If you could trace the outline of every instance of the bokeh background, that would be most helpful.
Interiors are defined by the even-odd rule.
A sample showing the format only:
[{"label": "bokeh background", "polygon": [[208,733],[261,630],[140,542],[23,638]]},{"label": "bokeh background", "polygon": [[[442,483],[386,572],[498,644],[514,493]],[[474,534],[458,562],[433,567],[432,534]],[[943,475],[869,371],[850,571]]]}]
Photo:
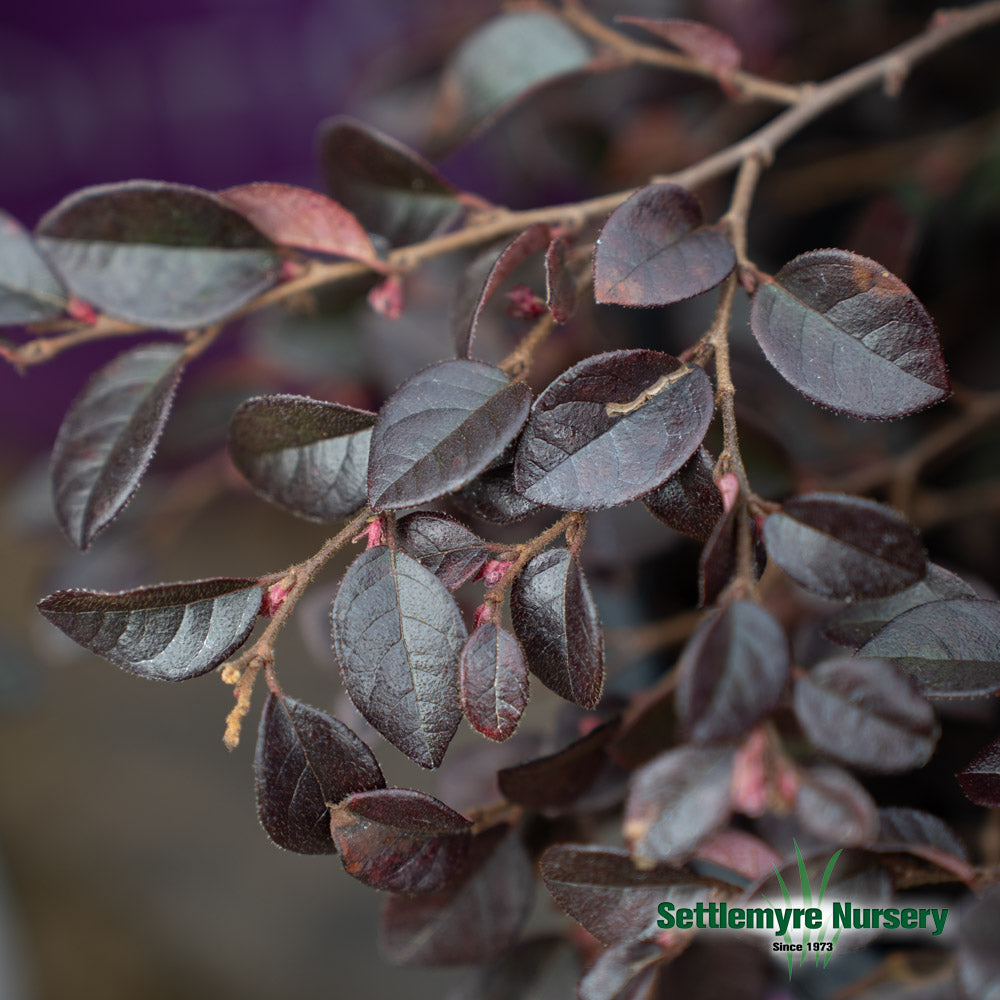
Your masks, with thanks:
[{"label": "bokeh background", "polygon": [[[226,754],[219,738],[232,695],[212,676],[178,686],[143,683],[66,644],[33,611],[39,597],[62,586],[116,586],[274,571],[318,548],[324,532],[271,510],[240,487],[221,450],[227,419],[241,399],[262,391],[303,391],[357,405],[373,405],[407,373],[451,351],[443,313],[461,261],[432,266],[409,287],[411,309],[398,324],[331,305],[317,317],[263,316],[225,337],[189,376],[149,479],[124,515],[85,556],[74,553],[54,528],[44,462],[65,408],[91,372],[122,344],[82,347],[22,376],[0,368],[0,866],[0,997],[9,1000],[212,998],[445,996],[462,979],[461,971],[399,970],[383,964],[375,947],[379,899],[343,873],[336,858],[298,857],[272,847],[255,821],[252,791],[253,719],[238,750]],[[322,118],[346,111],[420,148],[425,139],[438,73],[450,50],[499,6],[488,0],[150,0],[6,5],[0,14],[0,204],[30,226],[63,196],[88,184],[143,177],[218,188],[263,179],[322,187],[313,136]],[[763,182],[751,223],[751,253],[772,268],[806,249],[839,244],[876,257],[911,284],[938,320],[954,375],[975,388],[996,386],[1000,338],[994,298],[1000,262],[1000,78],[995,71],[1000,42],[996,31],[943,53],[916,72],[899,102],[872,93],[821,119],[795,140]],[[766,119],[773,109],[727,102],[710,84],[632,68],[555,85],[441,163],[456,184],[503,204],[524,207],[622,188],[705,155]],[[891,0],[600,0],[589,5],[599,15],[693,16],[725,28],[740,41],[748,68],[791,81],[823,78],[920,30],[932,6]],[[790,466],[820,479],[892,453],[935,426],[935,414],[892,426],[844,425],[809,407],[763,372],[750,343],[739,348],[755,482],[775,496],[791,488]],[[639,511],[607,518],[593,529],[590,559],[606,623],[623,626],[684,606],[692,591],[664,583],[665,566],[690,578],[698,554]],[[933,471],[935,487],[969,484],[967,511],[930,526],[931,554],[997,587],[999,441],[988,431]],[[542,382],[575,357],[624,342],[683,347],[703,329],[712,303],[698,301],[663,317],[584,316],[540,358]],[[329,591],[325,577],[280,645],[282,683],[296,697],[350,715],[323,646]],[[458,807],[475,796],[460,775],[426,776],[388,749],[382,753],[390,782],[424,786]],[[946,763],[926,797],[983,852],[990,843],[948,782]],[[992,716],[980,714],[963,743],[970,754],[995,734]],[[710,215],[725,206],[723,183],[700,192]],[[543,695],[525,724],[545,724]]]}]

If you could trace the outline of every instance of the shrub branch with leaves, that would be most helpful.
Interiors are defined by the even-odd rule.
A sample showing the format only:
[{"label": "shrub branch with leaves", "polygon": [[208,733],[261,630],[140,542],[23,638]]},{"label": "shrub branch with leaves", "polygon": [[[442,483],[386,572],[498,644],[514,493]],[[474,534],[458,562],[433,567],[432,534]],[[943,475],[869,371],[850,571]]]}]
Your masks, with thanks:
[{"label": "shrub branch with leaves", "polygon": [[[80,190],[58,204],[30,234],[7,215],[0,230],[0,323],[28,327],[29,338],[0,343],[0,354],[21,372],[80,344],[153,330],[162,332],[100,368],[66,414],[54,448],[51,475],[59,523],[81,550],[113,521],[137,489],[168,421],[178,381],[233,320],[366,276],[370,307],[390,318],[406,313],[406,278],[436,258],[476,248],[454,308],[455,355],[412,374],[374,411],[286,393],[248,399],[232,417],[228,446],[234,465],[259,496],[307,520],[345,525],[308,559],[256,578],[216,578],[107,593],[73,588],[44,598],[40,612],[76,642],[140,677],[179,682],[217,669],[236,694],[224,741],[236,747],[259,675],[268,687],[254,760],[259,819],[274,842],[292,851],[339,854],[348,873],[388,895],[381,939],[391,960],[426,964],[487,963],[481,990],[538,972],[560,940],[522,937],[539,876],[553,899],[590,934],[571,937],[586,966],[580,997],[669,996],[720,960],[713,943],[657,930],[654,909],[663,899],[736,900],[765,887],[791,854],[780,823],[815,843],[817,857],[848,846],[841,872],[882,900],[897,889],[952,882],[983,891],[1000,872],[973,866],[942,820],[914,809],[880,810],[844,765],[889,775],[923,767],[935,752],[943,700],[1000,693],[1000,605],[932,562],[908,518],[925,465],[1000,416],[1000,394],[959,389],[952,419],[882,466],[858,469],[840,491],[805,491],[779,502],[756,493],[741,450],[730,339],[737,296],[750,296],[750,329],[769,363],[804,397],[831,411],[868,421],[907,417],[952,395],[934,321],[907,286],[877,262],[845,249],[813,249],[771,274],[753,264],[747,223],[759,181],[785,142],[830,109],[875,86],[895,96],[918,61],[1000,20],[998,2],[939,12],[917,37],[824,82],[790,86],[741,71],[739,48],[719,30],[693,22],[621,17],[644,41],[570,1],[516,5],[469,36],[446,68],[434,120],[441,148],[483,129],[518,99],[557,78],[638,64],[713,79],[729,97],[786,106],[766,124],[706,158],[640,187],[575,202],[514,212],[457,189],[417,153],[355,120],[326,122],[320,138],[330,196],[280,183],[255,183],[215,193],[174,184],[139,181]],[[342,548],[365,543],[344,574],[331,608],[332,645],[346,691],[360,714],[399,751],[427,769],[440,766],[463,717],[489,740],[509,739],[528,703],[529,674],[578,709],[571,739],[496,776],[502,800],[463,815],[423,791],[388,787],[373,752],[341,721],[284,693],[279,681],[274,642],[316,575]],[[699,608],[635,630],[633,652],[684,644],[674,668],[627,699],[605,692],[605,636],[581,559],[590,513],[640,500],[663,523],[703,545],[698,571]],[[639,346],[585,356],[535,394],[528,382],[540,349],[591,300],[610,307],[664,307],[716,289],[712,324],[677,356]],[[967,917],[957,972],[945,955],[930,973],[976,999],[1000,974],[977,929],[998,918],[1000,900],[988,892]],[[525,332],[499,364],[476,358],[476,327],[501,290]],[[845,651],[805,668],[788,642],[789,592]],[[974,803],[1000,806],[1000,757],[990,746],[958,778]],[[735,172],[728,210],[709,221],[691,190]],[[767,976],[756,952],[734,951],[723,962],[745,965],[739,997],[764,997]],[[542,289],[509,284],[529,263],[545,276]],[[550,523],[518,541],[487,526]],[[714,422],[722,429],[717,458],[704,445]],[[479,592],[473,615],[452,593]],[[780,573],[836,611],[783,585]],[[889,505],[854,494],[887,490]],[[258,617],[267,624],[247,647]]]}]

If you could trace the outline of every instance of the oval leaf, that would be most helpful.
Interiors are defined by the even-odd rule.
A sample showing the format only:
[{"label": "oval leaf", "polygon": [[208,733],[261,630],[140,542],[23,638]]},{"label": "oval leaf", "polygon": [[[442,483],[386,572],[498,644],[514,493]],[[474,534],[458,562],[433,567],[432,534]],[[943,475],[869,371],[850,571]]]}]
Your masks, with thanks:
[{"label": "oval leaf", "polygon": [[655,488],[677,471],[700,445],[713,415],[714,399],[711,384],[702,369],[684,365],[670,355],[656,351],[639,349],[610,352],[588,358],[566,371],[543,391],[534,405],[517,450],[514,467],[516,488],[530,501],[569,510],[594,510],[626,503]]},{"label": "oval leaf", "polygon": [[418,512],[401,518],[396,525],[396,535],[399,545],[411,556],[437,576],[449,590],[453,591],[476,575],[490,556],[486,543],[473,532],[455,519],[436,513]]},{"label": "oval leaf", "polygon": [[806,734],[815,746],[841,761],[876,772],[893,773],[922,767],[932,755],[939,733],[933,708],[915,689],[911,681],[884,660],[836,659],[822,663],[796,684],[794,701],[796,715]]},{"label": "oval leaf", "polygon": [[962,791],[975,804],[988,808],[1000,808],[1000,738],[979,752],[956,776]]},{"label": "oval leaf", "polygon": [[255,580],[222,578],[155,586],[114,593],[80,590],[63,590],[47,597],[37,605],[43,615],[73,640],[129,672],[154,680],[179,681],[195,677],[214,669],[245,642],[253,628],[261,604],[262,590]]},{"label": "oval leaf", "polygon": [[516,523],[543,509],[517,492],[514,481],[513,462],[507,462],[490,468],[460,490],[455,496],[456,503],[469,513],[486,521],[503,525]]},{"label": "oval leaf", "polygon": [[720,284],[734,269],[736,262],[735,250],[727,237],[719,230],[704,227],[701,209],[697,199],[685,189],[673,184],[656,184],[641,189],[630,197],[609,216],[598,239],[594,260],[594,287],[596,302],[629,306],[661,306],[691,298]]},{"label": "oval leaf", "polygon": [[458,661],[467,633],[457,606],[442,583],[429,571],[403,552],[379,546],[367,550],[350,566],[341,583],[332,611],[333,638],[346,690],[362,715],[397,748],[424,767],[438,767],[461,719],[458,691]]},{"label": "oval leaf", "polygon": [[61,283],[37,248],[32,238],[16,219],[0,209],[0,325],[13,325],[31,323],[49,319],[60,314],[66,306],[67,298]]},{"label": "oval leaf", "polygon": [[493,740],[502,741],[512,735],[527,704],[528,696],[528,670],[523,650],[515,637],[492,622],[484,622],[475,629],[463,648],[460,661],[460,694],[463,713],[476,730]]},{"label": "oval leaf", "polygon": [[879,597],[898,592],[915,584],[926,575],[926,559],[919,535],[899,513],[874,501],[840,494],[819,493],[791,498],[780,511],[767,517],[764,526],[764,538],[768,554],[791,577],[807,589],[823,597],[838,599],[858,599]]},{"label": "oval leaf", "polygon": [[801,771],[794,816],[805,829],[825,843],[841,845],[870,843],[878,836],[879,822],[877,807],[866,789],[846,771],[838,767],[824,765]]},{"label": "oval leaf", "polygon": [[[706,607],[716,603],[736,574],[739,557],[740,506],[734,505],[716,523],[700,555],[698,578],[699,606]],[[750,527],[754,558],[752,568],[757,579],[761,576],[766,564],[766,553],[755,521],[751,518]]]},{"label": "oval leaf", "polygon": [[705,543],[711,536],[713,529],[724,513],[722,498],[713,478],[714,461],[704,447],[699,447],[695,454],[675,473],[656,489],[642,497],[642,502],[654,516],[674,530]]},{"label": "oval leaf", "polygon": [[964,697],[989,694],[1000,691],[1000,603],[973,599],[949,599],[922,604],[894,618],[857,652],[861,657],[886,659],[913,679],[923,694],[934,697]]},{"label": "oval leaf", "polygon": [[103,311],[130,322],[166,329],[189,329],[221,321],[275,282],[280,262],[270,241],[240,214],[208,192],[189,186],[145,181],[86,188],[68,197],[43,217],[36,230],[40,247],[56,266],[73,293]]},{"label": "oval leaf", "polygon": [[511,592],[510,603],[514,630],[526,653],[529,669],[548,687],[567,700],[589,710],[599,703],[604,684],[603,637],[596,607],[577,559],[564,547],[543,552],[531,560],[514,582]]},{"label": "oval leaf", "polygon": [[229,428],[229,450],[236,466],[259,496],[305,519],[322,522],[334,521],[351,515],[364,505],[367,492],[368,455],[375,414],[295,395],[271,395],[246,400],[236,411]]},{"label": "oval leaf", "polygon": [[907,286],[873,260],[842,250],[831,249],[808,252],[793,259],[772,279],[763,280],[753,298],[750,327],[772,366],[805,397],[830,409],[863,419],[887,419],[909,415],[949,396],[950,386],[934,322]]},{"label": "oval leaf", "polygon": [[125,352],[97,372],[72,404],[61,425],[52,454],[52,477],[55,509],[61,527],[76,546],[86,550],[96,535],[116,517],[136,490],[162,434],[185,360],[183,348],[172,345],[147,345]]},{"label": "oval leaf", "polygon": [[384,404],[374,425],[369,464],[369,501],[374,510],[415,506],[451,493],[472,480],[503,452],[521,429],[530,407],[530,389],[522,382],[513,382],[500,369],[474,360],[452,360],[433,365],[406,380]]},{"label": "oval leaf", "polygon": [[471,822],[438,800],[419,791],[397,788],[385,788],[353,794],[330,810],[329,832],[347,872],[364,883],[376,889],[411,893],[435,891],[451,880],[459,870],[468,852]]},{"label": "oval leaf", "polygon": [[261,718],[254,762],[255,786],[258,818],[267,834],[278,846],[295,852],[311,854],[335,853],[336,847],[330,835],[330,803],[336,803],[353,793],[384,787],[385,783],[381,770],[371,750],[352,730],[331,716],[296,700],[269,693]]},{"label": "oval leaf", "polygon": [[777,705],[785,685],[790,667],[787,642],[783,629],[773,617],[760,606],[748,601],[734,601],[702,623],[690,640],[679,661],[676,702],[678,717],[693,743],[710,743],[736,739],[748,731]]}]

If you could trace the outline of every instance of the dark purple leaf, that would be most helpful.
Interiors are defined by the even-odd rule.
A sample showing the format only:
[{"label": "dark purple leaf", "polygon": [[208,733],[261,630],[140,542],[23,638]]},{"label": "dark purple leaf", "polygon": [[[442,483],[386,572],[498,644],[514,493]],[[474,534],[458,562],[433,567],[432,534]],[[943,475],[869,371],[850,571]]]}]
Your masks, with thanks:
[{"label": "dark purple leaf", "polygon": [[511,592],[510,603],[514,631],[523,646],[529,668],[545,685],[565,699],[586,709],[593,709],[600,699],[604,681],[604,660],[603,636],[597,610],[577,559],[566,548],[554,548],[541,553],[532,559],[514,582]]},{"label": "dark purple leaf", "polygon": [[767,517],[764,526],[764,538],[769,556],[798,583],[819,596],[837,599],[859,599],[881,597],[909,588],[926,575],[926,559],[919,536],[910,524],[895,510],[873,501],[841,494],[818,493],[791,498],[780,511]]},{"label": "dark purple leaf", "polygon": [[594,287],[596,302],[629,306],[661,306],[692,298],[720,284],[732,271],[736,263],[735,249],[721,230],[704,227],[701,207],[696,198],[681,186],[663,183],[646,186],[631,196],[611,214],[600,233],[594,259]]},{"label": "dark purple leaf", "polygon": [[741,599],[731,603],[702,622],[686,646],[678,665],[677,714],[690,739],[696,743],[711,743],[736,740],[748,731],[777,705],[785,685],[790,667],[787,641],[782,627],[763,607]]},{"label": "dark purple leaf", "polygon": [[40,247],[56,266],[72,293],[103,311],[130,322],[166,329],[184,330],[221,321],[274,283],[278,274],[279,259],[271,242],[244,217],[207,191],[182,185],[145,181],[88,187],[68,197],[43,217],[36,230]]},{"label": "dark purple leaf", "polygon": [[982,894],[962,916],[958,934],[957,957],[958,974],[966,1000],[995,1000],[1000,993],[1000,887],[994,884]]},{"label": "dark purple leaf", "polygon": [[346,117],[335,117],[324,122],[319,133],[320,155],[327,187],[334,199],[352,212],[366,229],[382,236],[395,246],[407,245],[429,238],[455,222],[463,212],[457,190],[417,153],[375,129]]},{"label": "dark purple leaf", "polygon": [[499,369],[477,361],[456,360],[437,363],[407,379],[383,405],[372,433],[368,484],[370,505],[377,510],[414,506],[436,499],[469,483],[499,456],[522,428],[530,406],[531,392],[525,383],[512,381]]},{"label": "dark purple leaf", "polygon": [[600,954],[581,981],[578,994],[579,1000],[650,1000],[658,995],[658,991],[652,992],[666,956],[659,944],[646,940],[632,940],[613,945]]},{"label": "dark purple leaf", "polygon": [[609,752],[613,759],[623,767],[634,769],[646,763],[663,751],[679,742],[676,716],[674,710],[674,690],[672,684],[664,691],[659,691],[655,687],[638,698],[633,708],[625,715],[620,732],[609,747]]},{"label": "dark purple leaf", "polygon": [[844,658],[823,662],[795,684],[795,713],[806,735],[815,746],[839,760],[867,770],[882,773],[894,773],[922,767],[933,753],[939,733],[933,707],[917,692],[911,680],[885,661]]},{"label": "dark purple leaf", "polygon": [[765,876],[781,863],[781,858],[767,843],[755,836],[738,829],[725,829],[720,831],[699,847],[695,857],[701,860],[708,861],[738,874],[751,881],[755,881]]},{"label": "dark purple leaf", "polygon": [[[930,874],[915,873],[919,880],[912,884],[924,884],[935,879],[936,869],[942,869],[953,877],[971,884],[976,876],[975,869],[969,864],[965,847],[944,821],[933,815],[912,808],[885,808],[879,810],[880,831],[877,843],[871,845],[871,849],[880,852],[896,852],[914,856],[930,864]],[[912,877],[911,864],[901,868],[903,874]]]},{"label": "dark purple leaf", "polygon": [[[737,572],[739,555],[739,506],[734,506],[716,522],[702,551],[699,561],[699,606],[706,607],[715,604]],[[750,531],[753,547],[753,569],[757,579],[762,575],[766,562],[766,553],[755,522],[750,520]]]},{"label": "dark purple leaf", "polygon": [[307,520],[326,522],[349,516],[364,505],[367,492],[368,453],[375,414],[336,404],[293,395],[272,395],[246,400],[234,414],[229,431],[229,450],[236,466],[258,495]]},{"label": "dark purple leaf", "polygon": [[490,556],[485,542],[461,523],[445,515],[434,513],[418,512],[403,517],[396,523],[397,542],[410,555],[433,573],[452,591],[476,575]]},{"label": "dark purple leaf", "polygon": [[501,15],[489,21],[465,39],[446,65],[431,125],[435,147],[440,150],[460,142],[487,125],[515,101],[555,78],[579,71],[589,65],[591,54],[588,44],[558,17],[547,12],[524,10]]},{"label": "dark purple leaf", "polygon": [[517,837],[502,824],[487,829],[473,837],[463,868],[449,885],[438,892],[411,896],[395,895],[387,900],[382,916],[381,947],[388,959],[394,963],[422,965],[448,965],[477,964],[494,959],[517,941],[529,914],[534,894],[534,871]]},{"label": "dark purple leaf", "polygon": [[577,283],[567,266],[567,244],[562,238],[554,238],[547,248],[545,259],[546,285],[546,300],[553,319],[558,324],[565,323],[571,318],[576,308],[577,294]]},{"label": "dark purple leaf", "polygon": [[481,287],[466,328],[462,330],[458,345],[458,353],[466,357],[470,356],[472,344],[480,316],[484,308],[504,282],[523,262],[549,245],[549,227],[541,223],[536,223],[525,230],[504,247],[496,257]]},{"label": "dark purple leaf", "polygon": [[501,741],[512,735],[527,704],[528,696],[528,669],[524,654],[516,638],[504,629],[491,622],[484,622],[475,629],[463,648],[460,661],[460,696],[464,714],[474,728],[491,739]]},{"label": "dark purple leaf", "polygon": [[849,773],[838,767],[823,765],[800,772],[800,781],[795,806],[795,816],[805,829],[825,843],[844,845],[871,843],[878,836],[879,820],[877,809],[870,795]]},{"label": "dark purple leaf", "polygon": [[515,460],[515,483],[518,490],[534,502],[570,510],[594,510],[626,503],[657,487],[681,467],[700,445],[713,416],[714,398],[710,382],[702,369],[685,365],[671,355],[651,350],[636,349],[611,352],[588,358],[568,370],[546,388],[536,401],[518,447]]},{"label": "dark purple leaf", "polygon": [[642,502],[655,517],[673,529],[698,541],[705,542],[711,537],[713,529],[724,513],[722,498],[713,478],[714,462],[705,448],[699,447],[683,466],[656,489],[642,497]]},{"label": "dark purple leaf", "polygon": [[1000,808],[1000,738],[980,751],[956,776],[959,784],[966,796],[975,804],[988,808]]},{"label": "dark purple leaf", "polygon": [[731,812],[730,789],[734,755],[731,747],[702,747],[685,745],[660,755],[634,773],[626,806],[624,832],[635,857],[676,863],[684,860],[709,836],[725,824]]},{"label": "dark purple leaf", "polygon": [[281,183],[259,182],[229,188],[219,193],[220,200],[241,214],[276,244],[354,259],[381,269],[375,250],[365,230],[349,211],[323,194],[304,188]]},{"label": "dark purple leaf", "polygon": [[336,847],[330,835],[330,803],[336,803],[353,793],[384,787],[385,782],[377,761],[368,746],[349,728],[325,713],[293,699],[269,694],[260,722],[254,765],[257,811],[260,822],[271,839],[281,847],[296,852],[314,854],[335,853]]},{"label": "dark purple leaf", "polygon": [[607,754],[607,746],[618,730],[620,724],[615,720],[596,727],[589,733],[558,752],[497,772],[497,781],[500,791],[508,800],[537,811],[552,812],[566,811],[591,788],[604,770],[613,765]]},{"label": "dark purple leaf", "polygon": [[168,417],[184,362],[184,350],[176,345],[143,345],[120,355],[95,374],[64,416],[52,454],[52,477],[55,508],[59,523],[72,542],[80,549],[86,549],[100,531],[110,523],[130,500],[151,460]]},{"label": "dark purple leaf", "polygon": [[769,361],[788,382],[809,399],[833,410],[865,419],[887,419],[908,415],[948,397],[950,386],[934,322],[907,286],[873,260],[846,251],[830,249],[801,254],[783,267],[773,279],[764,279],[754,295],[750,322],[754,334]]},{"label": "dark purple leaf", "polygon": [[256,580],[222,578],[155,586],[114,593],[64,589],[47,597],[37,605],[43,615],[73,640],[125,670],[151,680],[182,681],[212,671],[246,641],[253,628],[262,601],[262,591]]},{"label": "dark purple leaf", "polygon": [[373,888],[395,892],[421,893],[439,890],[457,874],[468,853],[471,822],[436,799],[419,791],[397,788],[381,788],[353,794],[330,809],[329,832],[347,872]]},{"label": "dark purple leaf", "polygon": [[904,612],[890,621],[858,651],[858,656],[886,659],[912,678],[923,693],[933,697],[965,697],[1000,692],[1000,603],[965,598],[928,602]]},{"label": "dark purple leaf", "polygon": [[346,572],[332,607],[333,640],[347,692],[363,716],[397,748],[424,767],[438,767],[461,719],[458,684],[458,662],[467,632],[455,602],[437,577],[403,552],[378,545],[359,556]]},{"label": "dark purple leaf", "polygon": [[740,66],[742,54],[735,41],[727,34],[700,22],[680,19],[659,19],[630,16],[617,16],[617,21],[637,26],[664,40],[713,71],[719,79],[726,80]]},{"label": "dark purple leaf", "polygon": [[856,649],[863,645],[891,620],[906,611],[923,604],[942,599],[976,597],[976,591],[963,580],[933,563],[927,563],[927,576],[914,585],[887,597],[855,602],[849,605],[824,625],[823,634],[832,642]]},{"label": "dark purple leaf", "polygon": [[487,470],[459,491],[455,496],[456,502],[469,513],[486,521],[497,524],[510,524],[518,522],[541,510],[541,506],[522,496],[515,488],[512,462],[507,462]]},{"label": "dark purple leaf", "polygon": [[39,251],[29,233],[9,214],[0,209],[0,326],[33,323],[57,316],[66,308],[67,298],[61,283]]}]

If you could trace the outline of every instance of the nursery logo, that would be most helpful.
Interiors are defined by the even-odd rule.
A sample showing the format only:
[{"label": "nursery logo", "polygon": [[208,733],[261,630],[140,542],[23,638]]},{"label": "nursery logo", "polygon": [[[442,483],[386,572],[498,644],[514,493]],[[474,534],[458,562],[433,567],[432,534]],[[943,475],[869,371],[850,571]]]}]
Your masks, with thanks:
[{"label": "nursery logo", "polygon": [[668,900],[659,904],[657,926],[663,930],[678,929],[729,930],[761,932],[773,936],[771,951],[786,954],[790,979],[796,962],[801,966],[810,955],[818,966],[827,967],[843,931],[877,930],[892,931],[927,931],[934,937],[944,932],[948,908],[914,907],[872,907],[841,900],[828,901],[824,900],[836,863],[843,850],[836,851],[826,865],[815,898],[806,864],[796,842],[794,844],[801,890],[799,897],[793,897],[780,871],[775,867],[775,874],[785,905],[777,905],[764,894],[765,907],[734,906],[725,902],[699,903],[693,907],[679,907]]}]

